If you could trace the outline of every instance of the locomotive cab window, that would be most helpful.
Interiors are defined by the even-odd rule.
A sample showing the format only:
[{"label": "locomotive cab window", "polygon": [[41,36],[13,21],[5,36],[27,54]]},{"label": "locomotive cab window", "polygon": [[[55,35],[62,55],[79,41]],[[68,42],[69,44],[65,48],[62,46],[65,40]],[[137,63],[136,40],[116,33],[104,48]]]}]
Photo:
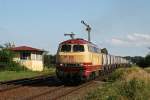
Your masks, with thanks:
[{"label": "locomotive cab window", "polygon": [[88,48],[89,52],[100,53],[100,50],[96,47],[92,46],[88,46]]},{"label": "locomotive cab window", "polygon": [[62,45],[61,50],[61,52],[71,52],[71,45]]},{"label": "locomotive cab window", "polygon": [[73,51],[76,52],[84,52],[84,45],[74,45],[73,47]]}]

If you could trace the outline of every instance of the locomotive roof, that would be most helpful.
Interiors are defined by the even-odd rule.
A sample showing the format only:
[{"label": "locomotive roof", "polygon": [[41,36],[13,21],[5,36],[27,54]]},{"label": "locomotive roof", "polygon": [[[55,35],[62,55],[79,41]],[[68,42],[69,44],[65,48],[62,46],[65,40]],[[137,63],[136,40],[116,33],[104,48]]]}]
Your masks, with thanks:
[{"label": "locomotive roof", "polygon": [[96,45],[91,42],[88,41],[80,38],[76,38],[78,39],[71,39],[61,42],[61,44],[90,44],[96,46]]}]

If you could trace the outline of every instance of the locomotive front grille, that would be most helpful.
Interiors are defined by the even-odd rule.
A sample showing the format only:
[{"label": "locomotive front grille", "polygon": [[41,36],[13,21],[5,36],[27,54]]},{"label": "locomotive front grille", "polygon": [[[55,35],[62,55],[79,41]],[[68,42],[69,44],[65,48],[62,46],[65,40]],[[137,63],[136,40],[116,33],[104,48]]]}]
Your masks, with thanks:
[{"label": "locomotive front grille", "polygon": [[79,64],[63,64],[64,67],[81,67],[81,65]]}]

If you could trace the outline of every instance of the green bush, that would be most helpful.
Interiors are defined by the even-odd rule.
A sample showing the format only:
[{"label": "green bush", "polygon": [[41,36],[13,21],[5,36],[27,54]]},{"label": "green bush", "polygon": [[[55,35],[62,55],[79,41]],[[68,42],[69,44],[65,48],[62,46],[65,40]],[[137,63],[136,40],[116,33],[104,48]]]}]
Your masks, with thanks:
[{"label": "green bush", "polygon": [[150,74],[143,70],[143,69],[136,67],[132,67],[134,68],[129,68],[123,69],[125,68],[118,69],[109,76],[110,77],[106,80],[110,82],[108,84],[108,82],[94,91],[89,93],[85,98],[88,100],[149,100],[150,96]]},{"label": "green bush", "polygon": [[28,69],[18,63],[14,62],[13,59],[15,56],[17,54],[11,51],[7,48],[3,48],[0,52],[0,68],[1,66],[0,71],[20,71],[24,70],[24,71]]},{"label": "green bush", "polygon": [[55,67],[56,61],[56,55],[44,55],[44,66],[46,66],[48,68]]},{"label": "green bush", "polygon": [[11,62],[6,64],[5,65],[1,70],[0,68],[0,71],[27,71],[28,69],[18,63],[14,62]]},{"label": "green bush", "polygon": [[22,65],[18,64],[20,63],[13,62],[9,64],[9,68],[7,68],[7,70],[12,71],[24,71],[29,70],[27,68]]},{"label": "green bush", "polygon": [[94,91],[89,93],[88,94],[85,98],[87,100],[121,100],[117,98],[119,98],[119,95],[117,95],[115,84],[105,84],[101,87],[100,87]]},{"label": "green bush", "polygon": [[[122,85],[121,83],[119,87],[118,85],[119,89],[118,90],[120,95],[127,98],[131,100],[135,100],[137,97],[137,99],[140,98],[141,100],[141,97],[139,97],[142,90],[143,92],[145,88],[145,85],[143,81],[135,79],[131,79],[133,80],[127,81],[122,82]],[[144,94],[143,95],[144,97]]]},{"label": "green bush", "polygon": [[106,76],[106,81],[111,82],[113,82],[119,79],[122,79],[124,71],[124,70],[125,69],[121,68],[117,70],[116,70],[107,77]]},{"label": "green bush", "polygon": [[88,100],[149,100],[150,96],[150,85],[150,81],[149,84],[146,84],[144,81],[136,79],[133,79],[129,81],[118,81],[114,83],[105,85],[101,88],[99,88],[91,93],[88,94],[85,98]]}]

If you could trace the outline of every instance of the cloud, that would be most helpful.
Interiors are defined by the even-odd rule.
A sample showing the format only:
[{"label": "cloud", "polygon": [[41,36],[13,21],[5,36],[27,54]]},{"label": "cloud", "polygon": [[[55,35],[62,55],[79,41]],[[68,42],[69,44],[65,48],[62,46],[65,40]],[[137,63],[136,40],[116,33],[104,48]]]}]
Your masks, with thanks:
[{"label": "cloud", "polygon": [[120,39],[116,38],[112,38],[111,41],[112,44],[117,45],[127,45],[129,43],[127,41]]},{"label": "cloud", "polygon": [[133,46],[131,47],[140,46],[138,47],[145,46],[150,46],[150,35],[148,34],[135,33],[129,34],[126,36],[112,38],[109,42],[110,43],[113,45],[120,46]]}]

